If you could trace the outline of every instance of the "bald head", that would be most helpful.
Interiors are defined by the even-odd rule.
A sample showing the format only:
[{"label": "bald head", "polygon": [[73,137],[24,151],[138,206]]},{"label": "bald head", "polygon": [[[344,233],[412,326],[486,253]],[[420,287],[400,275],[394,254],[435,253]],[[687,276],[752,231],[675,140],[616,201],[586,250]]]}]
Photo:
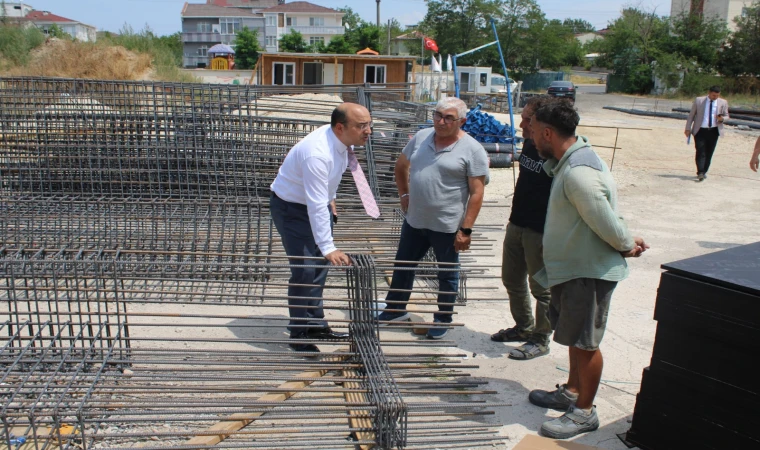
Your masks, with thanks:
[{"label": "bald head", "polygon": [[364,107],[358,104],[349,102],[344,102],[335,108],[331,116],[331,127],[335,128],[338,123],[346,124],[348,122],[353,120],[358,116],[362,116],[364,115],[369,116],[369,111]]},{"label": "bald head", "polygon": [[346,102],[336,107],[331,116],[331,128],[340,141],[347,146],[358,146],[365,145],[371,134],[371,117],[369,111],[364,107],[358,104]]}]

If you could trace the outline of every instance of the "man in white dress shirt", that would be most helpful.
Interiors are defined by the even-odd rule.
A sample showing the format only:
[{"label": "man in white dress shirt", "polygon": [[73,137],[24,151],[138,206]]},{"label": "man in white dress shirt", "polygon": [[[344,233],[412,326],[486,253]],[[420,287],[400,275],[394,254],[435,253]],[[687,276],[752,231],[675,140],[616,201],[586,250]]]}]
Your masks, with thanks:
[{"label": "man in white dress shirt", "polygon": [[[289,330],[291,339],[339,339],[347,337],[347,333],[339,333],[331,330],[324,318],[322,294],[328,271],[327,263],[337,266],[350,265],[349,257],[335,246],[332,235],[332,214],[331,210],[341,178],[347,167],[348,162],[347,147],[365,145],[371,133],[371,117],[369,111],[361,105],[344,102],[333,111],[330,124],[315,130],[294,146],[286,156],[271,187],[270,209],[273,221],[280,235],[287,255],[291,257],[290,263],[307,267],[292,267],[288,291],[288,300],[290,317]],[[311,342],[295,342],[290,344],[291,349],[301,352],[319,352],[318,347]]]},{"label": "man in white dress shirt", "polygon": [[707,96],[696,98],[689,113],[684,133],[686,137],[694,134],[696,153],[697,177],[700,182],[706,180],[711,160],[717,144],[718,138],[723,135],[723,121],[729,118],[727,101],[720,98],[720,86],[711,86]]}]

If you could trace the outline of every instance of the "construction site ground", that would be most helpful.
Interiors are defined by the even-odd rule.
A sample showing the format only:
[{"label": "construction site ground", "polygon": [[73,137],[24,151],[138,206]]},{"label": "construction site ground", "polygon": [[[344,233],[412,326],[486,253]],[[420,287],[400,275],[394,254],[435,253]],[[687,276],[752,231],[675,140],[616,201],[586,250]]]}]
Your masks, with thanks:
[{"label": "construction site ground", "polygon": [[[620,129],[613,168],[619,191],[620,211],[634,234],[643,236],[652,248],[640,258],[629,260],[632,275],[618,286],[614,294],[606,334],[601,347],[605,358],[603,381],[595,401],[601,422],[600,430],[578,437],[572,441],[609,450],[622,450],[627,448],[616,436],[629,430],[643,369],[649,365],[656,327],[653,315],[661,264],[757,241],[756,227],[760,218],[760,175],[750,171],[748,164],[753,145],[759,133],[729,129],[719,142],[707,182],[696,183],[693,145],[687,145],[683,134],[684,122],[677,120],[633,116],[601,109],[605,104],[622,105],[633,103],[633,97],[604,95],[579,94],[576,105],[581,115],[580,134],[588,136],[608,165],[612,162],[612,148],[615,144],[616,128],[590,128],[586,125],[649,129],[645,131]],[[512,169],[492,169],[485,204],[477,223],[491,243],[481,248],[473,264],[487,267],[487,277],[470,279],[467,286],[487,288],[469,290],[470,301],[466,307],[458,309],[454,321],[464,325],[450,332],[445,339],[457,342],[458,349],[439,348],[441,352],[467,354],[462,364],[476,364],[480,368],[470,371],[478,380],[490,382],[482,388],[497,391],[497,395],[471,397],[511,405],[495,408],[496,414],[475,419],[491,424],[502,424],[503,445],[483,447],[513,449],[526,434],[536,434],[544,421],[561,414],[532,406],[527,399],[531,389],[550,389],[566,380],[568,367],[567,348],[553,343],[550,355],[529,361],[516,361],[506,357],[513,345],[489,341],[490,334],[513,325],[505,292],[500,280],[501,254],[505,225],[509,216],[515,174]],[[251,338],[264,331],[240,334],[234,322],[225,327],[203,331],[208,338],[230,335]],[[425,338],[405,331],[386,330],[381,333],[384,340]],[[345,326],[346,313],[331,309],[325,313],[337,327]],[[274,308],[257,308],[255,313],[284,319],[288,312]],[[639,107],[653,109],[655,101],[638,99]],[[390,345],[385,351],[389,353],[415,351]],[[336,351],[340,348],[322,344],[322,351]],[[258,346],[274,351],[283,350],[277,345]],[[496,114],[499,121],[508,122],[508,115]],[[326,292],[331,297],[341,296],[340,292]],[[431,314],[423,315],[425,320],[431,320]],[[287,339],[284,328],[280,338]],[[658,103],[659,108],[670,106]]]},{"label": "construction site ground", "polygon": [[[653,315],[662,264],[758,241],[758,224],[760,220],[760,174],[750,171],[748,164],[758,131],[742,131],[729,127],[719,141],[707,181],[696,183],[693,142],[687,146],[683,131],[685,121],[635,116],[601,109],[603,105],[630,106],[636,101],[636,108],[664,110],[669,107],[689,104],[617,95],[579,94],[576,102],[581,118],[579,133],[590,138],[592,145],[613,147],[616,129],[589,128],[585,125],[642,128],[649,131],[620,130],[612,173],[618,184],[619,208],[632,232],[645,238],[652,248],[640,258],[628,260],[631,271],[630,277],[619,284],[614,293],[606,333],[601,347],[605,361],[602,384],[595,401],[601,423],[599,430],[576,438],[575,442],[611,450],[627,449],[616,435],[629,429],[643,370],[650,362],[656,327]],[[529,361],[516,361],[506,357],[513,345],[491,342],[489,334],[513,325],[505,292],[498,278],[478,281],[498,286],[499,290],[477,294],[494,297],[495,301],[472,301],[456,319],[466,325],[449,334],[480,368],[475,374],[491,382],[490,387],[498,391],[498,400],[513,406],[498,409],[496,420],[506,425],[503,429],[507,449],[511,449],[527,434],[536,434],[543,421],[561,414],[532,406],[526,397],[531,389],[550,389],[566,380],[568,365],[567,348],[553,343],[550,355]],[[482,210],[477,222],[485,224],[506,223],[509,217],[514,176],[512,169],[492,169],[490,183],[486,189],[486,201],[493,202]],[[493,265],[492,275],[499,276],[504,229],[485,233],[496,242],[492,258],[478,258],[478,265]],[[610,165],[613,150],[599,147],[595,150]],[[496,115],[499,120],[508,121],[508,115]],[[710,364],[709,355],[705,355],[705,364]]]}]

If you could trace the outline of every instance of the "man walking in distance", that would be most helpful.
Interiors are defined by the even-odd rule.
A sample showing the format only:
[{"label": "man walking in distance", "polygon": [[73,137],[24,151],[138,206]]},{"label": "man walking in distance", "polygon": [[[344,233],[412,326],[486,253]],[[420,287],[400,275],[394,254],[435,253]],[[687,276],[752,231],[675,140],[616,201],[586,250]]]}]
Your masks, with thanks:
[{"label": "man walking in distance", "polygon": [[530,402],[541,407],[567,411],[563,416],[543,423],[541,433],[551,438],[564,439],[597,429],[600,423],[593,402],[602,376],[603,360],[599,348],[605,329],[612,293],[618,282],[627,277],[628,269],[624,257],[639,257],[648,247],[641,238],[634,238],[618,215],[616,185],[608,168],[593,150],[586,138],[575,134],[579,118],[577,112],[565,102],[556,102],[539,108],[531,120],[531,135],[541,157],[545,158],[544,169],[553,177],[543,241],[544,269],[536,275],[536,279],[551,290],[550,317],[554,331],[554,341],[569,348],[569,375],[567,383],[553,391],[535,390],[529,393]]},{"label": "man walking in distance", "polygon": [[[514,194],[511,212],[503,245],[502,266],[502,281],[508,293],[511,314],[515,323],[514,327],[503,329],[491,336],[491,340],[499,342],[525,342],[525,344],[510,351],[509,357],[520,360],[532,359],[549,353],[549,344],[552,331],[548,315],[550,292],[534,280],[531,276],[543,268],[542,241],[547,208],[552,179],[543,169],[544,160],[540,158],[531,137],[529,124],[532,116],[538,108],[552,100],[545,97],[532,97],[522,110],[520,127],[525,140],[519,161],[520,169]],[[534,320],[531,304],[531,292],[536,299],[536,311]]]},{"label": "man walking in distance", "polygon": [[[395,165],[395,177],[402,209],[406,213],[396,257],[396,261],[420,261],[432,246],[437,261],[441,263],[438,274],[439,290],[438,301],[438,312],[434,316],[434,322],[443,325],[428,329],[427,338],[442,339],[449,330],[445,325],[452,322],[453,305],[457,297],[459,276],[457,271],[460,251],[469,250],[472,230],[482,205],[486,177],[488,173],[488,158],[483,146],[461,129],[466,121],[467,105],[459,99],[451,97],[438,102],[433,118],[435,127],[419,131],[407,144]],[[406,308],[414,281],[414,271],[402,269],[416,267],[417,264],[396,263],[389,292],[386,298],[386,308],[378,317],[381,326],[393,322],[410,320]]]},{"label": "man walking in distance", "polygon": [[687,138],[693,134],[696,151],[696,160],[698,181],[702,181],[706,178],[719,136],[723,136],[723,126],[724,120],[729,118],[728,105],[726,101],[720,98],[720,86],[711,86],[707,96],[697,97],[694,101],[688,116],[684,133]]},{"label": "man walking in distance", "polygon": [[[332,331],[324,319],[322,294],[328,270],[327,263],[337,266],[350,265],[350,258],[335,247],[332,236],[332,218],[330,206],[334,201],[341,178],[347,167],[351,167],[361,198],[369,214],[373,217],[380,216],[373,196],[365,197],[360,180],[366,185],[366,181],[354,154],[352,146],[365,145],[371,133],[371,119],[369,111],[361,105],[344,102],[333,111],[330,125],[323,126],[311,133],[293,147],[286,156],[271,187],[270,209],[273,220],[291,264],[307,267],[292,267],[288,290],[289,315],[291,319],[289,324],[290,338],[295,340],[334,339],[346,338],[348,334]],[[310,342],[296,342],[289,344],[293,350],[303,352],[319,352],[317,346]]]}]

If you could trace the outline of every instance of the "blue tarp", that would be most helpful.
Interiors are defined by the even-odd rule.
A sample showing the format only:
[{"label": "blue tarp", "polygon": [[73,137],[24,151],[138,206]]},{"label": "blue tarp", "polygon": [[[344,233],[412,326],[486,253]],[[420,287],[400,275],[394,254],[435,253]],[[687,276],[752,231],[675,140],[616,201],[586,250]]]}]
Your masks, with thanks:
[{"label": "blue tarp", "polygon": [[479,104],[468,112],[467,117],[467,121],[462,129],[478,141],[485,143],[513,143],[514,140],[508,124],[502,124],[491,115],[481,111],[481,105]]}]

